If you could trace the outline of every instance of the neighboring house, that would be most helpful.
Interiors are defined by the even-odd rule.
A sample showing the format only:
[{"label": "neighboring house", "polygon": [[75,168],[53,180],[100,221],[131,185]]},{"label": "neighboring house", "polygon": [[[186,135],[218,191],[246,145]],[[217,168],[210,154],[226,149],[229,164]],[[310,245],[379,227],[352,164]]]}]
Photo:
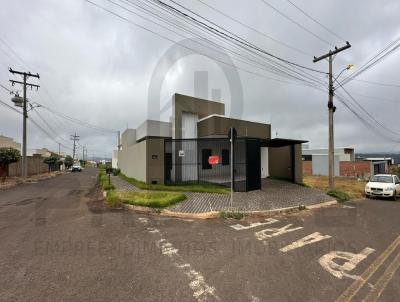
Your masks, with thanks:
[{"label": "neighboring house", "polygon": [[[342,148],[335,148],[334,151],[335,157],[338,156],[339,161],[355,161],[355,157],[354,148],[350,148],[346,147],[347,148],[340,147]],[[306,146],[303,146],[302,152],[302,156],[303,160],[307,161],[311,161],[312,159],[312,155],[320,155],[327,156],[328,154],[328,149],[320,148],[322,149],[310,149]]]},{"label": "neighboring house", "polygon": [[196,98],[178,94],[174,94],[172,102],[172,113],[171,122],[167,122],[152,120],[146,120],[136,129],[128,129],[121,134],[121,149],[118,153],[118,166],[125,175],[149,183],[209,182],[230,185],[231,162],[230,157],[230,142],[227,136],[231,126],[237,130],[237,138],[234,149],[235,191],[247,191],[261,188],[261,179],[268,176],[287,179],[300,184],[302,179],[301,145],[304,141],[276,138],[271,140],[271,125],[231,118],[225,116],[225,107],[223,103]]},{"label": "neighboring house", "polygon": [[8,137],[1,135],[0,136],[0,148],[13,148],[18,150],[21,151],[21,144],[16,142],[13,138]]},{"label": "neighboring house", "polygon": [[46,148],[42,148],[40,149],[28,149],[27,151],[27,155],[30,156],[39,155],[45,158],[48,157],[49,157],[53,154],[59,154],[51,151]]},{"label": "neighboring house", "polygon": [[[383,173],[388,173],[390,165],[393,163],[393,159],[389,158],[367,158],[355,157],[354,148],[335,148],[334,164],[335,176],[364,178],[368,178],[373,175]],[[328,176],[328,149],[315,149],[303,148],[302,152],[303,164],[303,175]]]}]

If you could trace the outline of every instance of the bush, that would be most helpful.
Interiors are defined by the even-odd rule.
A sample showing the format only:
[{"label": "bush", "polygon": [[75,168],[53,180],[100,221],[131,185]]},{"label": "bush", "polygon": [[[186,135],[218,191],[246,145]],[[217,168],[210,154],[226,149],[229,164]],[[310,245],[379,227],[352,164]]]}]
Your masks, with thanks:
[{"label": "bush", "polygon": [[118,167],[117,169],[113,169],[113,175],[116,176],[120,174],[120,170]]},{"label": "bush", "polygon": [[342,191],[337,190],[333,190],[326,193],[328,194],[328,195],[335,198],[339,202],[344,202],[350,200],[350,196],[346,193]]},{"label": "bush", "polygon": [[243,213],[236,211],[238,212],[232,211],[230,212],[222,211],[220,212],[219,213],[219,217],[224,219],[228,219],[230,218],[240,220],[245,216]]},{"label": "bush", "polygon": [[109,206],[115,208],[120,208],[122,206],[122,202],[118,195],[115,191],[108,191],[106,196],[106,200]]}]

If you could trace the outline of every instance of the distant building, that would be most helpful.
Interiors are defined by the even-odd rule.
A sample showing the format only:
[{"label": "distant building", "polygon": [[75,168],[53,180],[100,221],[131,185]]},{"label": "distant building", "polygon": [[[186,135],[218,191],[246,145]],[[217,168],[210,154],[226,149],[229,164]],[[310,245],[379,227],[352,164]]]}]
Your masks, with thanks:
[{"label": "distant building", "polygon": [[16,142],[13,138],[8,137],[1,135],[0,136],[0,148],[13,148],[18,150],[21,151],[21,144]]},{"label": "distant building", "polygon": [[[334,151],[335,157],[337,156],[339,157],[339,161],[355,161],[355,157],[354,148],[344,147],[340,147],[342,148],[335,148]],[[308,145],[304,146],[303,147],[302,152],[302,156],[303,160],[310,161],[312,160],[312,155],[323,155],[327,156],[328,152],[328,149],[324,148],[318,149],[312,149],[308,148]]]}]

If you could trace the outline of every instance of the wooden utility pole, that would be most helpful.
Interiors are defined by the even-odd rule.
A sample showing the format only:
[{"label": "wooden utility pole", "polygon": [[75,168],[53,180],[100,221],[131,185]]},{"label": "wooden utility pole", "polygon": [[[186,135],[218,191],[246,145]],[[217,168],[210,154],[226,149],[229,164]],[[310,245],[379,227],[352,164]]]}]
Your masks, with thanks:
[{"label": "wooden utility pole", "polygon": [[23,111],[23,133],[22,156],[22,169],[21,174],[23,178],[27,178],[27,122],[28,115],[27,112],[27,99],[26,90],[27,86],[30,86],[31,90],[34,86],[37,90],[40,86],[35,84],[27,83],[27,79],[30,77],[34,77],[40,79],[39,73],[35,75],[28,72],[24,72],[16,71],[10,68],[9,67],[9,72],[13,74],[23,75],[23,82],[18,81],[14,80],[10,80],[13,86],[16,84],[21,84],[23,87],[23,107],[22,105]]},{"label": "wooden utility pole", "polygon": [[335,173],[334,168],[334,113],[336,108],[333,104],[334,91],[333,80],[333,62],[334,56],[338,53],[351,47],[350,43],[346,41],[346,45],[340,48],[335,47],[335,49],[330,51],[326,54],[319,57],[314,57],[313,63],[315,63],[323,59],[328,59],[329,65],[329,98],[328,102],[329,118],[329,144],[328,157],[329,165],[328,169],[329,181],[329,189],[333,191],[335,187],[334,178]]}]

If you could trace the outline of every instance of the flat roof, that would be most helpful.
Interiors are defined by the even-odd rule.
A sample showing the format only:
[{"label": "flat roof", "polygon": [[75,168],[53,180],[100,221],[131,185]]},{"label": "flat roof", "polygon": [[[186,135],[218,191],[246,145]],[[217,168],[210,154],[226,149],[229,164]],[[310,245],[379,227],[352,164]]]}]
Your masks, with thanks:
[{"label": "flat roof", "polygon": [[275,138],[273,139],[267,139],[262,141],[262,146],[269,147],[280,147],[291,146],[291,145],[307,143],[309,141],[301,140],[287,139],[279,138]]},{"label": "flat roof", "polygon": [[226,119],[228,119],[240,121],[251,123],[267,125],[271,125],[269,123],[265,123],[257,121],[248,120],[240,119],[241,118],[228,117],[224,115],[216,114],[212,114],[198,120],[198,122],[199,122],[215,117]]}]

